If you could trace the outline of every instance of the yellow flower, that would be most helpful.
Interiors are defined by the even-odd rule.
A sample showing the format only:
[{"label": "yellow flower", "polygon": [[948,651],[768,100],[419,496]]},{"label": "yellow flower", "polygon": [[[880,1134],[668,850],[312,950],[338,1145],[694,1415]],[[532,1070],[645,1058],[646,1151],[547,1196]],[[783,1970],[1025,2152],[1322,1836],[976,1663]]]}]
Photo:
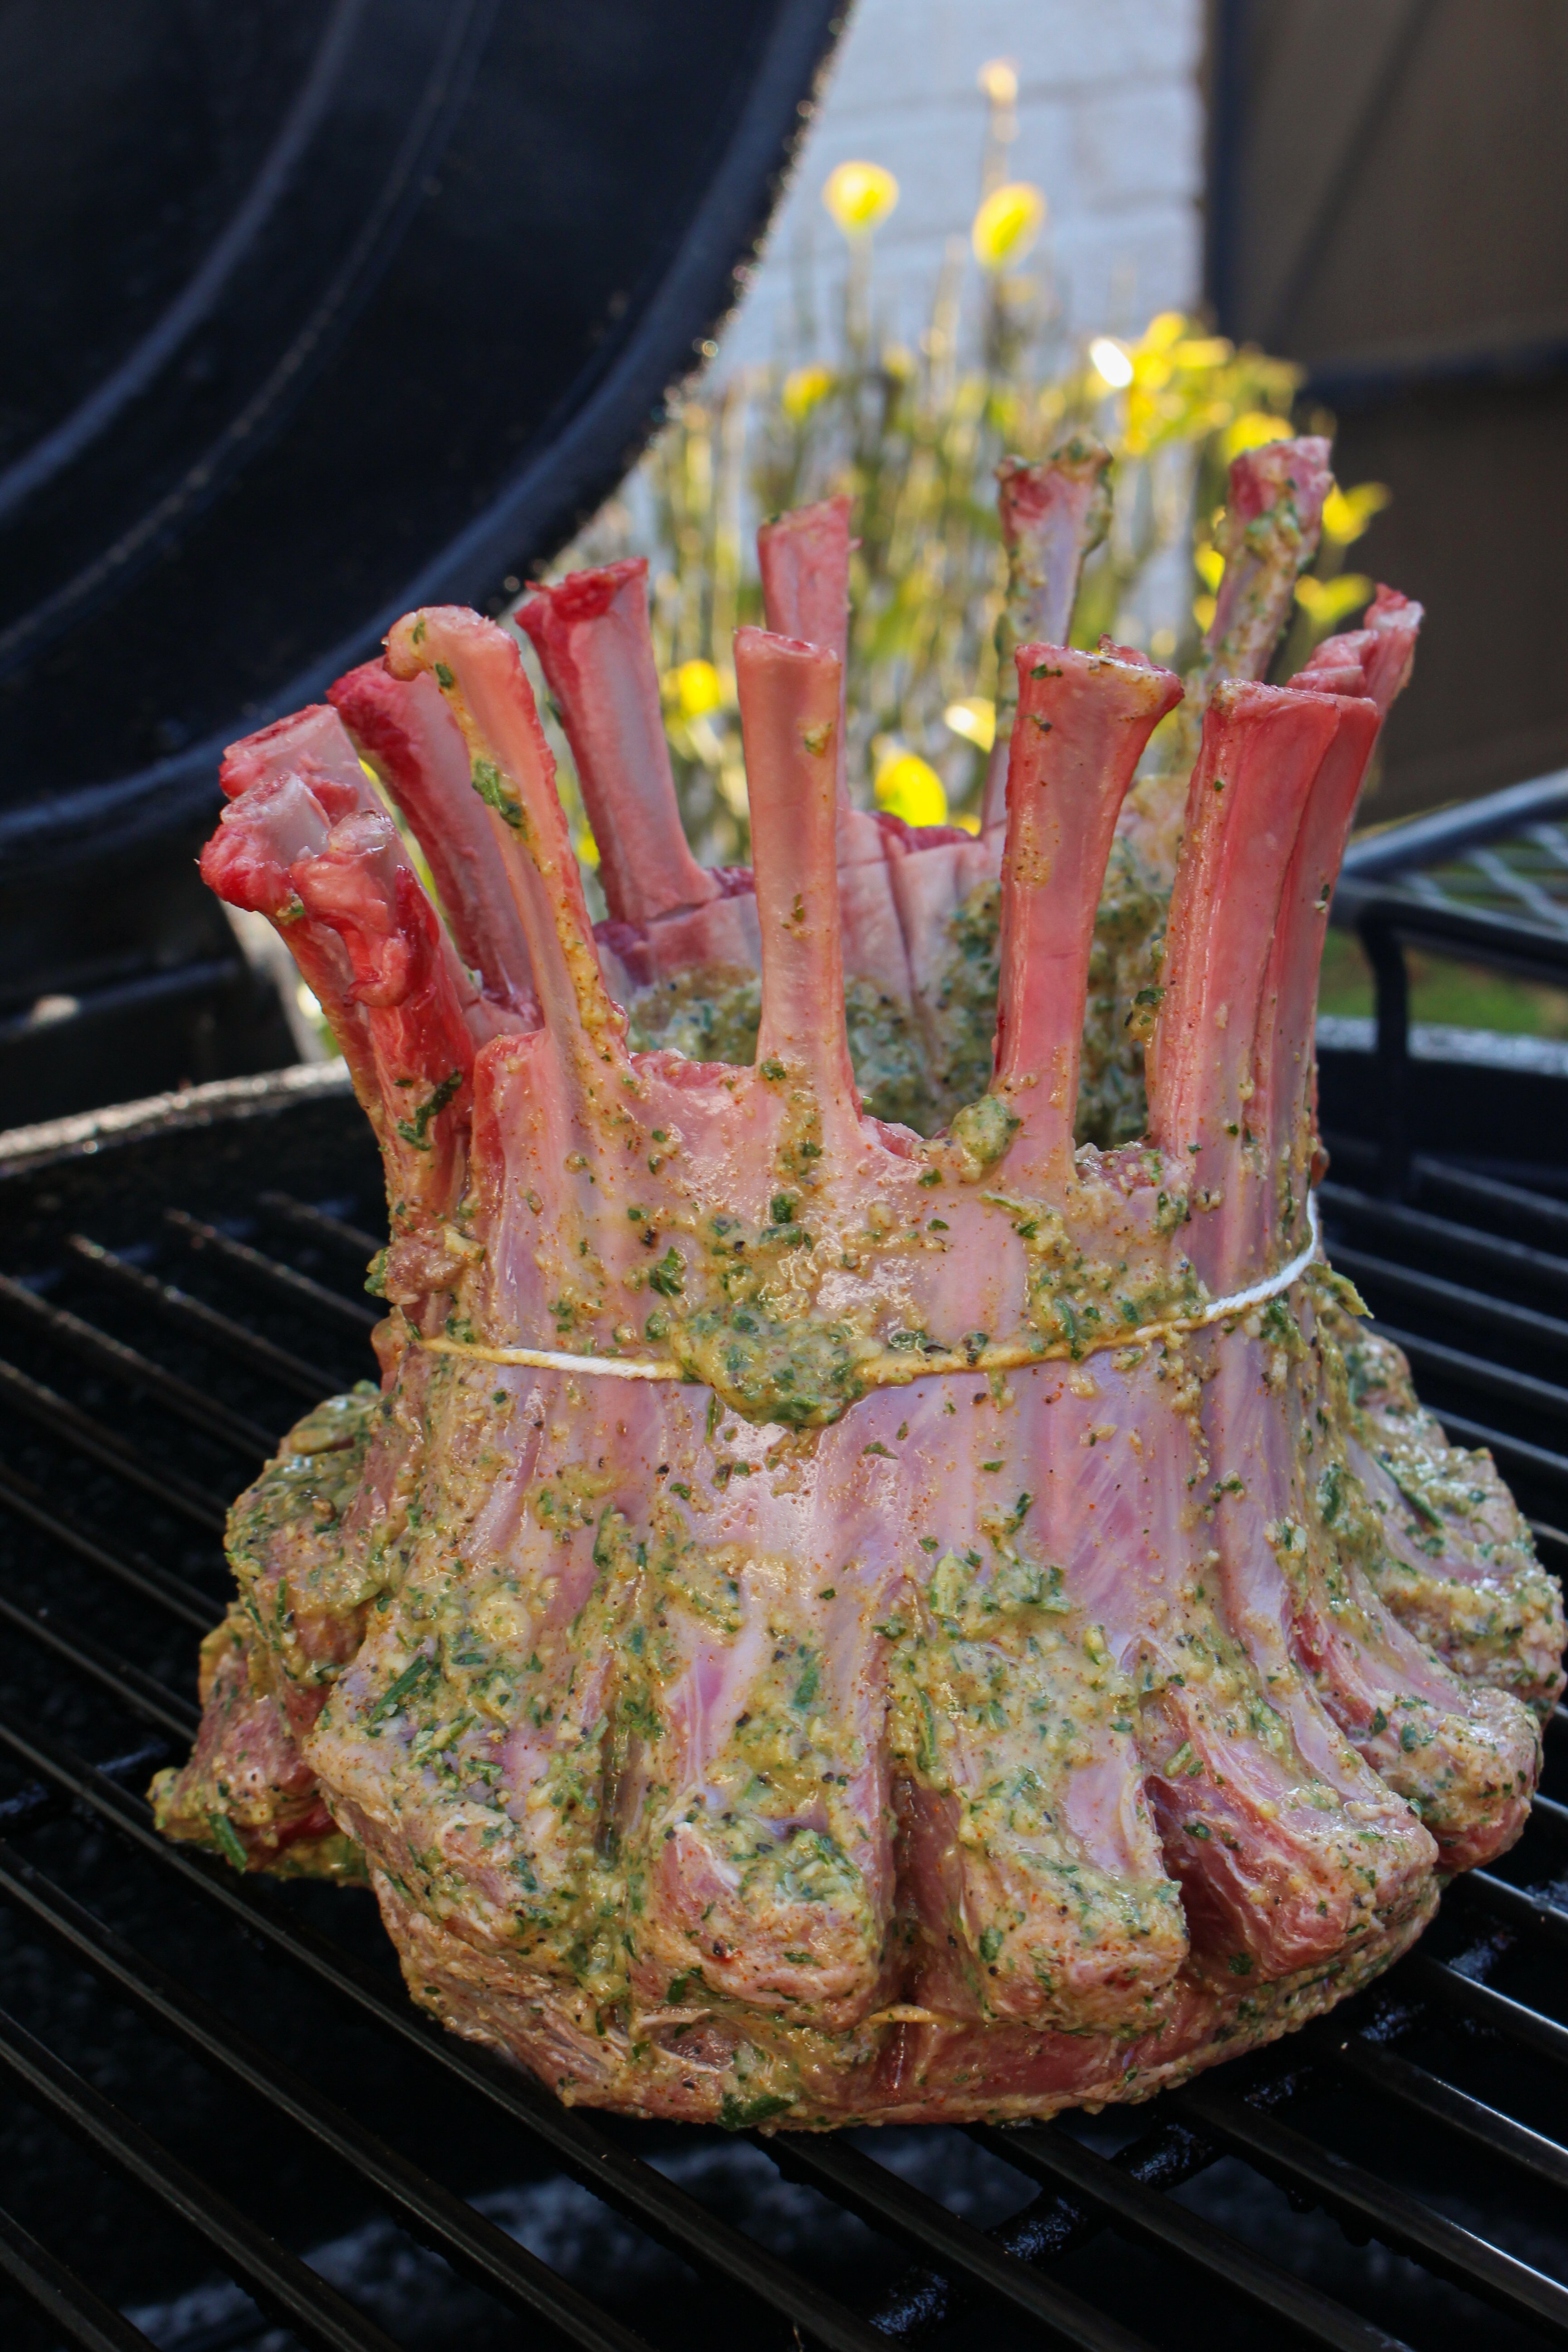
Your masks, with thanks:
[{"label": "yellow flower", "polygon": [[995,734],[995,715],[994,702],[976,695],[951,703],[943,712],[944,722],[951,731],[986,752],[992,749]]},{"label": "yellow flower", "polygon": [[1140,353],[1165,352],[1186,334],[1188,320],[1183,313],[1176,311],[1158,313],[1150,320],[1137,347]]},{"label": "yellow flower", "polygon": [[938,824],[946,822],[947,798],[941,778],[925,761],[910,751],[893,753],[880,764],[875,778],[875,795],[879,806],[914,825]]},{"label": "yellow flower", "polygon": [[835,380],[833,372],[823,364],[815,364],[795,368],[785,376],[781,392],[781,403],[784,415],[793,422],[801,422],[833,387]]},{"label": "yellow flower", "polygon": [[869,232],[890,215],[899,202],[899,184],[892,173],[880,165],[864,162],[846,162],[835,167],[823,188],[823,202],[838,228],[847,238]]},{"label": "yellow flower", "polygon": [[1292,429],[1289,419],[1262,411],[1251,410],[1236,416],[1226,429],[1221,447],[1222,461],[1227,464],[1243,452],[1290,436]]},{"label": "yellow flower", "polygon": [[720,707],[723,700],[722,685],[715,667],[706,659],[693,658],[667,673],[662,682],[665,698],[675,706],[683,720],[691,721]]},{"label": "yellow flower", "polygon": [[1185,338],[1173,345],[1170,355],[1173,366],[1191,372],[1214,370],[1227,363],[1234,356],[1234,347],[1226,339],[1219,337]]},{"label": "yellow flower", "polygon": [[1194,566],[1206,589],[1216,592],[1224,572],[1225,560],[1218,548],[1208,546],[1195,549],[1194,557]]},{"label": "yellow flower", "polygon": [[984,198],[975,215],[972,228],[972,246],[977,260],[984,270],[994,274],[1024,257],[1036,242],[1047,214],[1043,192],[1031,183],[1016,182],[999,186]]},{"label": "yellow flower", "polygon": [[979,89],[992,105],[999,107],[1010,107],[1016,101],[1018,83],[1017,68],[1011,58],[996,58],[983,64],[976,78]]},{"label": "yellow flower", "polygon": [[1335,544],[1349,545],[1363,534],[1378,513],[1390,503],[1392,493],[1386,486],[1370,481],[1346,492],[1335,486],[1325,500],[1322,518],[1323,536]]},{"label": "yellow flower", "polygon": [[576,838],[574,845],[576,855],[580,862],[592,869],[597,869],[601,862],[599,849],[592,831],[584,826]]},{"label": "yellow flower", "polygon": [[1324,582],[1308,574],[1297,582],[1295,593],[1296,601],[1318,627],[1330,631],[1369,601],[1374,590],[1371,578],[1349,572]]},{"label": "yellow flower", "polygon": [[1213,623],[1216,607],[1216,599],[1212,593],[1203,593],[1194,599],[1192,609],[1194,618],[1201,631],[1206,632]]}]

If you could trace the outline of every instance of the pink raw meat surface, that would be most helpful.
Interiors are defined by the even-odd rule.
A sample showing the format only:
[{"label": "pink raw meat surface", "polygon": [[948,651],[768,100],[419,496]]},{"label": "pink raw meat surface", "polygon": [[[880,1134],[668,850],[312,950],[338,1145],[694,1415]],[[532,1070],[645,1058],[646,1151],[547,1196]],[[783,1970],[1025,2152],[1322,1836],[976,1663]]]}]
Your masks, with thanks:
[{"label": "pink raw meat surface", "polygon": [[[1313,2017],[1395,1958],[1432,1916],[1443,1875],[1502,1853],[1525,1820],[1564,1647],[1561,1604],[1489,1459],[1452,1450],[1312,1242],[1313,1012],[1328,902],[1382,715],[1407,673],[1420,611],[1388,594],[1285,688],[1257,683],[1301,546],[1239,533],[1226,623],[1196,689],[1126,647],[1061,643],[1103,466],[1087,450],[1008,477],[1016,529],[1055,547],[1057,627],[1014,646],[1004,830],[925,839],[853,808],[843,767],[848,509],[837,500],[767,527],[762,562],[769,624],[735,638],[755,874],[708,875],[686,851],[664,746],[642,569],[622,564],[539,592],[522,613],[572,742],[611,914],[596,940],[516,636],[458,607],[411,614],[331,701],[232,751],[206,879],[276,923],[333,1023],[386,1160],[392,1241],[380,1268],[382,1385],[323,1405],[235,1507],[228,1538],[241,1597],[209,1646],[202,1734],[190,1763],[155,1785],[160,1824],[266,1868],[368,1874],[416,2000],[575,2101],[726,2125],[1010,2118],[1150,2092]],[[1139,768],[1161,723],[1200,708],[1166,930],[1146,1021],[1148,1132],[1114,1150],[1075,1143],[1098,914]],[[994,1047],[989,1087],[928,1137],[863,1108],[845,1003],[869,976],[932,1038],[941,927],[978,883],[996,891]],[[627,999],[710,966],[755,991],[750,1062],[632,1048]],[[1321,506],[1325,452],[1302,443],[1257,454],[1263,489]],[[353,747],[358,743],[424,849],[442,922]]]}]

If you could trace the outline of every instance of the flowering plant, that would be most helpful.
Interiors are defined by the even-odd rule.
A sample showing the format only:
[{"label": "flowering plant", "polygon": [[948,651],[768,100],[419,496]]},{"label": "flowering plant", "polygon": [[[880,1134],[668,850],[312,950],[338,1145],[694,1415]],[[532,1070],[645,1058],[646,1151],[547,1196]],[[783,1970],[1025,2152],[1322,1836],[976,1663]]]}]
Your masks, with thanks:
[{"label": "flowering plant", "polygon": [[[752,533],[761,517],[843,491],[855,500],[847,761],[853,789],[913,823],[973,823],[994,725],[995,632],[1005,581],[992,474],[1004,454],[1040,457],[1074,429],[1089,428],[1111,447],[1112,527],[1085,569],[1073,636],[1089,646],[1105,631],[1168,662],[1188,660],[1213,611],[1226,468],[1239,451],[1291,433],[1300,372],[1173,311],[1155,316],[1135,340],[1100,335],[1080,347],[1065,336],[1049,278],[1045,194],[1006,172],[1016,79],[1005,60],[982,70],[991,116],[981,196],[967,245],[950,253],[924,331],[912,350],[876,322],[874,236],[900,201],[896,178],[875,163],[842,163],[826,177],[822,201],[847,247],[847,265],[827,349],[803,316],[784,360],[719,377],[687,393],[623,489],[560,562],[562,571],[637,552],[649,558],[652,614],[678,789],[692,845],[710,863],[744,859],[750,840],[731,643],[735,625],[762,617]],[[1301,580],[1287,658],[1291,668],[1371,595],[1371,582],[1344,569],[1345,553],[1387,499],[1378,485],[1331,497],[1315,569]],[[973,266],[980,277],[978,333],[967,334]]]}]

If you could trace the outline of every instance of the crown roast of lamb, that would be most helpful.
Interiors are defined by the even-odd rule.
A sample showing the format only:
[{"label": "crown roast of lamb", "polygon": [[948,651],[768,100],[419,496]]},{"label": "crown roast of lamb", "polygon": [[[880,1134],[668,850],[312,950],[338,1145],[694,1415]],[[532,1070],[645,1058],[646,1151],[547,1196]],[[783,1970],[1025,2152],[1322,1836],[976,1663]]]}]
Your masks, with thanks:
[{"label": "crown roast of lamb", "polygon": [[[1409,674],[1420,609],[1389,591],[1282,688],[1261,683],[1330,485],[1324,442],[1279,442],[1233,468],[1226,573],[1207,645],[1186,684],[1125,646],[1067,647],[1079,561],[1103,522],[1105,451],[1079,437],[1046,463],[1001,468],[1009,568],[999,732],[979,835],[862,813],[845,791],[848,502],[784,515],[761,534],[767,622],[734,640],[756,870],[701,868],[681,835],[638,562],[541,588],[519,614],[559,709],[600,853],[608,920],[593,927],[516,635],[463,608],[420,610],[316,707],[234,746],[203,874],[222,898],[271,919],[329,1017],[384,1158],[393,1238],[375,1272],[383,1384],[323,1402],[234,1507],[228,1543],[240,1596],[204,1647],[204,1724],[191,1761],[156,1784],[160,1824],[257,1869],[369,1877],[416,2001],[573,2098],[650,2116],[805,2125],[1047,2114],[1067,2104],[1136,2097],[1309,2020],[1390,1963],[1431,1918],[1444,1875],[1492,1858],[1518,1836],[1538,1773],[1540,1718],[1561,1689],[1562,1610],[1489,1455],[1453,1449],[1315,1244],[1314,1002],[1329,897],[1382,717]],[[386,803],[421,845],[441,910],[417,876]]]}]

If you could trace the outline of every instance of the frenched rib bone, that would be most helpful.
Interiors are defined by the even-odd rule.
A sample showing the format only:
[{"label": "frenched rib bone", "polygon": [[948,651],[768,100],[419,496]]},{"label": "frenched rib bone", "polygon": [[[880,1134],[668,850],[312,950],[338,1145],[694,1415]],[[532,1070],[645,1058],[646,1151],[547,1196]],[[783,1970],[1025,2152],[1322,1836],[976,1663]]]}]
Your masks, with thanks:
[{"label": "frenched rib bone", "polygon": [[517,618],[537,652],[570,743],[586,812],[601,853],[600,877],[612,919],[640,928],[721,896],[717,882],[692,859],[681,825],[663,723],[658,680],[648,622],[646,560],[633,559],[567,579],[556,587],[537,589],[520,607]]},{"label": "frenched rib bone", "polygon": [[[1489,1459],[1450,1450],[1348,1286],[1310,1255],[1316,1137],[1311,1025],[1329,898],[1382,716],[1408,671],[1420,610],[1388,593],[1282,689],[1222,671],[1260,666],[1323,483],[1317,444],[1249,460],[1255,521],[1198,690],[1109,641],[1086,654],[1044,635],[1016,645],[1004,848],[906,829],[847,811],[841,764],[848,509],[838,500],[766,527],[767,629],[742,628],[733,647],[756,870],[743,895],[693,866],[679,838],[639,570],[621,566],[539,593],[528,618],[583,775],[613,916],[596,941],[518,643],[458,607],[413,614],[334,696],[420,835],[464,956],[510,1014],[482,1041],[454,953],[332,712],[309,711],[231,752],[206,878],[279,926],[337,1030],[385,1155],[394,1235],[382,1274],[384,1390],[323,1406],[235,1507],[229,1543],[242,1599],[207,1645],[198,1747],[154,1791],[168,1835],[243,1846],[249,1866],[367,1873],[417,2000],[575,2101],[734,2126],[1016,2117],[1150,2092],[1304,2022],[1388,1966],[1432,1916],[1441,1874],[1494,1857],[1519,1833],[1539,1768],[1538,1720],[1562,1689],[1563,1608]],[[1148,1134],[1113,1150],[1074,1145],[1082,1036],[1105,881],[1155,728],[1178,708],[1202,735],[1170,836],[1180,841],[1160,985],[1149,991]],[[916,1017],[939,1042],[941,924],[994,890],[998,971],[990,1083],[929,1139],[864,1110],[850,1042],[877,884],[895,915]],[[750,1063],[631,1048],[625,975],[692,971],[743,904],[757,1038]],[[1041,494],[1083,512],[1101,478],[1092,455]]]},{"label": "frenched rib bone", "polygon": [[1038,642],[1017,648],[1016,712],[1007,787],[1007,844],[1003,864],[995,1090],[1020,1122],[1008,1156],[1014,1181],[1060,1181],[1070,1177],[1084,1005],[1094,923],[1110,843],[1124,794],[1153,728],[1180,698],[1180,683],[1134,652],[1105,643],[1095,656]]},{"label": "frenched rib bone", "polygon": [[333,821],[331,791],[318,774],[314,792],[298,773],[286,772],[246,789],[231,802],[200,861],[204,879],[227,902],[265,914],[286,942],[339,1037],[361,1103],[373,1122],[385,1160],[395,1222],[422,1223],[454,1207],[462,1186],[474,1052],[456,957],[387,817],[353,805]]},{"label": "frenched rib bone", "polygon": [[1005,819],[1008,747],[1016,701],[1016,650],[1030,642],[1067,645],[1083,562],[1107,534],[1111,503],[1106,480],[1112,453],[1092,435],[1079,432],[1040,464],[1005,457],[997,467],[999,520],[1007,561],[1007,588],[997,631],[998,680],[994,742],[989,758],[981,819],[983,832],[1002,824]]},{"label": "frenched rib bone", "polygon": [[1229,468],[1226,513],[1219,550],[1225,562],[1213,616],[1187,681],[1180,716],[1173,720],[1158,768],[1130,803],[1127,829],[1153,873],[1170,884],[1187,783],[1197,753],[1203,717],[1218,685],[1263,678],[1291,609],[1296,583],[1317,551],[1324,502],[1332,485],[1327,440],[1311,436],[1268,444],[1238,456]]},{"label": "frenched rib bone", "polygon": [[537,589],[519,609],[518,621],[532,642],[571,746],[588,818],[601,849],[601,877],[613,928],[607,938],[634,986],[707,969],[731,975],[756,971],[760,951],[749,877],[720,877],[700,866],[690,854],[680,822],[666,737],[647,607],[647,562],[637,558]]},{"label": "frenched rib bone", "polygon": [[407,822],[424,851],[458,952],[480,979],[486,1000],[531,1027],[538,1018],[525,936],[514,905],[498,871],[484,807],[473,790],[468,743],[431,677],[423,674],[410,680],[395,677],[384,660],[364,665],[336,682],[329,698],[363,758],[373,768]]},{"label": "frenched rib bone", "polygon": [[837,795],[837,826],[843,952],[847,972],[879,992],[894,1007],[907,1011],[915,993],[888,856],[888,823],[853,806],[848,792],[845,678],[848,652],[849,606],[850,500],[843,495],[765,522],[758,530],[758,550],[768,628],[775,634],[817,645],[839,663],[840,701],[834,725],[832,757]]}]

